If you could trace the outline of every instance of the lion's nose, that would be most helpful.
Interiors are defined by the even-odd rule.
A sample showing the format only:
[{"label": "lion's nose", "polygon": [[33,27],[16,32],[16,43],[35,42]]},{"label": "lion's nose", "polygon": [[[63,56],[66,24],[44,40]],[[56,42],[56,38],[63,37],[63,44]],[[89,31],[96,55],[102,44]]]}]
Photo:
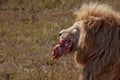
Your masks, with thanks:
[{"label": "lion's nose", "polygon": [[59,37],[63,36],[62,35],[65,31],[66,30],[61,30],[59,33]]},{"label": "lion's nose", "polygon": [[59,33],[59,38],[62,34],[63,33]]}]

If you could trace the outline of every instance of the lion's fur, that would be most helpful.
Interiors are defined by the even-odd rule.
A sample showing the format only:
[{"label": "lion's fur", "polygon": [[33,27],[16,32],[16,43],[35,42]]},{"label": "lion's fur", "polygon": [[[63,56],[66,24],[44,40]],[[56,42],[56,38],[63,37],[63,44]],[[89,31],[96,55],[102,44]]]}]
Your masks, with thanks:
[{"label": "lion's fur", "polygon": [[115,11],[110,7],[106,5],[102,4],[97,4],[89,3],[91,4],[86,4],[82,5],[80,9],[74,13],[77,15],[77,21],[84,21],[85,23],[84,30],[85,28],[86,34],[84,41],[84,48],[83,46],[81,50],[81,46],[82,45],[78,44],[79,46],[78,50],[76,53],[76,59],[77,63],[82,63],[84,66],[83,76],[83,80],[120,80],[120,17],[119,13]]}]

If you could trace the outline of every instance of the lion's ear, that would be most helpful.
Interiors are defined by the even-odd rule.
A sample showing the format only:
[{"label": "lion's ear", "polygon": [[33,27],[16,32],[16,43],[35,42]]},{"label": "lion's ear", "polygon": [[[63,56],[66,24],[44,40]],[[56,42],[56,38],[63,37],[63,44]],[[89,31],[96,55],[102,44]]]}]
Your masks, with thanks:
[{"label": "lion's ear", "polygon": [[115,24],[114,23],[112,19],[108,19],[107,22],[110,27],[111,27]]},{"label": "lion's ear", "polygon": [[102,18],[92,16],[91,15],[87,21],[86,20],[87,28],[88,30],[92,29],[92,30],[96,31],[102,26],[102,22],[103,22]]}]

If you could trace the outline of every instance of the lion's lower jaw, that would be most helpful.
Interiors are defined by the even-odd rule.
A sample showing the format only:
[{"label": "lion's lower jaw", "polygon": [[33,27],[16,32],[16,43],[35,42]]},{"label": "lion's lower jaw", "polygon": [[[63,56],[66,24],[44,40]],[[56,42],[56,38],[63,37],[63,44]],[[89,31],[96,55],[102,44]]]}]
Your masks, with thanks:
[{"label": "lion's lower jaw", "polygon": [[84,59],[85,58],[81,56],[80,53],[79,54],[76,50],[75,55],[75,62],[79,68],[80,67],[82,66],[83,68],[86,64],[86,60]]}]

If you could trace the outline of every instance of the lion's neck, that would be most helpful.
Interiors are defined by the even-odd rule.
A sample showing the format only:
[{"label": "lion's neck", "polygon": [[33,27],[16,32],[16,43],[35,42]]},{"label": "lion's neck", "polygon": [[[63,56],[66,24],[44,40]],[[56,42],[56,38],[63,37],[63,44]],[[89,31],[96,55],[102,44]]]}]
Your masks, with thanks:
[{"label": "lion's neck", "polygon": [[75,55],[75,60],[77,64],[84,65],[85,66],[86,65],[88,61],[87,56],[86,54],[82,54],[82,56],[80,52],[76,52]]}]

